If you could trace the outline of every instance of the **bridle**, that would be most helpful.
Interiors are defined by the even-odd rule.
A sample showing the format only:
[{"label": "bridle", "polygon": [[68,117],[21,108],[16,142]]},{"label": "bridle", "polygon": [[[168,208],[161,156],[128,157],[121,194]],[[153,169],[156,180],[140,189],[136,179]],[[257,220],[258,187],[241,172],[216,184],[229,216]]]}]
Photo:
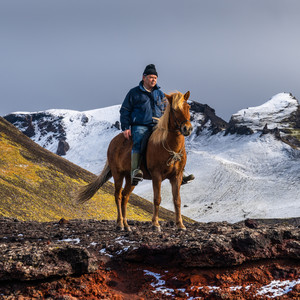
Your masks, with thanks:
[{"label": "bridle", "polygon": [[180,131],[181,134],[183,134],[181,127],[182,129],[182,125],[183,125],[189,121],[186,118],[185,120],[180,122],[178,119],[177,117],[176,119],[175,111],[171,106],[171,112],[173,117],[175,121],[176,127],[175,125],[176,130],[174,131]]},{"label": "bridle", "polygon": [[[183,146],[180,150],[179,152],[174,152],[176,151],[171,150],[168,144],[166,146],[164,142],[162,144],[164,149],[168,152],[170,156],[166,163],[167,166],[171,166],[174,163],[181,160],[183,156],[183,154],[184,144]],[[183,135],[182,129],[181,129],[184,124],[188,122],[188,121],[186,118],[185,120],[180,122],[176,117],[175,112],[175,111],[171,106],[171,112],[174,119],[176,125],[175,128],[177,129],[173,130],[176,132],[180,131],[178,133]],[[172,130],[169,129],[169,131],[172,131]]]}]

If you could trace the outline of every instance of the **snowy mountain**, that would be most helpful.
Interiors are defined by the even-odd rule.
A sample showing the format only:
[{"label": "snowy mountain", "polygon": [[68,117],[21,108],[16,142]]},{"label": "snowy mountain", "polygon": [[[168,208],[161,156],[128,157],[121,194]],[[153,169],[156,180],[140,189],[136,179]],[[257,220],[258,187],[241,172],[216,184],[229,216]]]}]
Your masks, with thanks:
[{"label": "snowy mountain", "polygon": [[276,95],[271,99],[262,105],[241,110],[232,116],[225,134],[232,133],[230,134],[238,133],[251,134],[259,131],[263,133],[275,133],[277,137],[293,146],[300,146],[300,110],[298,101],[293,95],[286,93],[281,93]]},{"label": "snowy mountain", "polygon": [[238,111],[237,113],[233,115],[231,121],[242,125],[250,127],[255,131],[260,130],[267,124],[270,128],[274,127],[278,127],[280,129],[290,128],[292,124],[291,120],[291,116],[296,114],[298,110],[299,105],[297,99],[290,94],[285,93],[281,93],[276,95],[270,100],[260,106],[252,107]]},{"label": "snowy mountain", "polygon": [[[196,178],[192,183],[182,186],[181,193],[183,214],[196,220],[205,222],[214,221],[224,221],[234,222],[247,218],[300,217],[300,152],[297,147],[299,143],[300,114],[299,103],[291,94],[282,93],[275,96],[263,105],[242,110],[233,115],[228,124],[216,115],[213,109],[206,105],[191,101],[191,118],[194,128],[192,135],[186,139],[186,146],[188,153],[186,171],[194,174]],[[18,112],[4,117],[32,138],[37,143],[53,152],[57,151],[59,142],[68,143],[69,149],[66,153],[65,158],[80,166],[97,174],[101,171],[106,159],[106,150],[111,139],[120,132],[119,127],[119,113],[120,105],[105,108],[82,112],[68,110],[50,110],[36,113]],[[162,186],[162,206],[173,210],[172,196],[169,183],[165,181]],[[152,200],[152,186],[150,181],[144,181],[135,188],[134,192],[147,199]]]}]

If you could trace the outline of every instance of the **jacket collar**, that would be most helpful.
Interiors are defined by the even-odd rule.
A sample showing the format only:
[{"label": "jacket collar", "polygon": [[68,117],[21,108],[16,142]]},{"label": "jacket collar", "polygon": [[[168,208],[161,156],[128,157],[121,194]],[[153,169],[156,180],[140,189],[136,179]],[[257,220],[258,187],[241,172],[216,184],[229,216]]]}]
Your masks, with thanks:
[{"label": "jacket collar", "polygon": [[[142,91],[146,92],[150,93],[147,91],[146,91],[143,85],[143,79],[141,82],[140,80],[139,87]],[[156,84],[153,89],[152,91],[157,89],[161,89],[159,88],[161,87]]]}]

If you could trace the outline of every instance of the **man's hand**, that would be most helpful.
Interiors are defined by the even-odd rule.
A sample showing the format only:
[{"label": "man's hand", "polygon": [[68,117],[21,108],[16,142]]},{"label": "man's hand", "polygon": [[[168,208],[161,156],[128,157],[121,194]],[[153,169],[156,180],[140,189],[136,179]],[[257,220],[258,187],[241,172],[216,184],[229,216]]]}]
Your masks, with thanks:
[{"label": "man's hand", "polygon": [[125,138],[129,140],[129,138],[131,135],[131,131],[132,130],[128,129],[124,131],[123,132],[123,136],[124,134]]}]

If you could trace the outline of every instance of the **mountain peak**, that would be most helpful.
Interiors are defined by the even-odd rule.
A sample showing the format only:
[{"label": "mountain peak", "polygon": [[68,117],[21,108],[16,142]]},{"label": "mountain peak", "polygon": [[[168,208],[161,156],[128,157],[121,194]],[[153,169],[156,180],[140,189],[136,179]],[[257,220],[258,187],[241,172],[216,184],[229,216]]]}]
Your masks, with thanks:
[{"label": "mountain peak", "polygon": [[275,133],[275,136],[288,143],[292,146],[300,147],[300,108],[298,100],[290,93],[279,93],[272,97],[270,100],[259,106],[243,109],[232,115],[228,128],[225,134],[251,134],[257,132],[262,132],[262,134],[269,133]]},{"label": "mountain peak", "polygon": [[262,130],[267,123],[268,128],[273,129],[277,127],[278,129],[290,127],[290,119],[291,115],[295,114],[299,108],[299,104],[296,98],[292,94],[288,93],[279,93],[271,98],[270,100],[259,106],[243,109],[232,115],[231,120],[233,122],[249,127],[254,131]]}]

